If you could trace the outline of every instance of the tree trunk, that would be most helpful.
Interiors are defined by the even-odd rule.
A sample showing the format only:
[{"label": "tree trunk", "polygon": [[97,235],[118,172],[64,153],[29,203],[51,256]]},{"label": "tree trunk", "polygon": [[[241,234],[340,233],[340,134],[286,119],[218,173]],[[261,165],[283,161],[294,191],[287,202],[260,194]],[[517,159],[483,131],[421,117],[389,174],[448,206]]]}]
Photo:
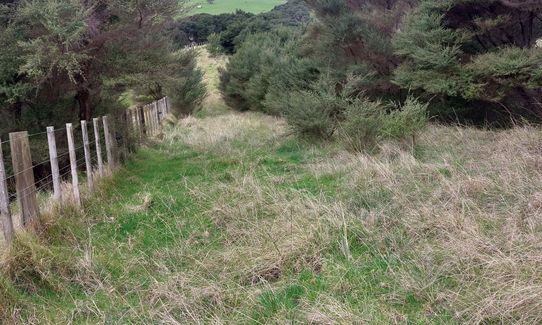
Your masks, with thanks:
[{"label": "tree trunk", "polygon": [[16,121],[20,121],[22,117],[22,110],[23,104],[22,102],[18,100],[13,105],[13,113]]},{"label": "tree trunk", "polygon": [[75,100],[77,101],[79,108],[79,116],[80,120],[84,120],[89,121],[92,119],[92,110],[90,102],[90,91],[86,88],[81,88],[77,90],[77,95],[76,93]]}]

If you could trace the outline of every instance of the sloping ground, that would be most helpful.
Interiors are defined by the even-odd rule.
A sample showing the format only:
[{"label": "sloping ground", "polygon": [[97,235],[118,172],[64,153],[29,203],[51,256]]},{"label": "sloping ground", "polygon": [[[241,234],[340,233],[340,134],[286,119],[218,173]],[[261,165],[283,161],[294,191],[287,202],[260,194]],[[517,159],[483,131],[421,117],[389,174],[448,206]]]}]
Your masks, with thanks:
[{"label": "sloping ground", "polygon": [[163,142],[144,149],[88,203],[86,216],[68,215],[60,221],[51,221],[47,244],[26,237],[16,246],[27,269],[14,267],[16,281],[3,281],[6,319],[38,323],[282,323],[289,321],[317,324],[344,323],[458,323],[466,321],[474,323],[539,323],[542,319],[542,286],[541,221],[542,193],[540,131],[529,128],[495,132],[432,126],[421,138],[414,157],[398,145],[388,144],[376,155],[353,155],[327,144],[312,145],[291,138],[282,120],[256,114],[226,114],[212,117],[184,119],[168,131]]},{"label": "sloping ground", "polygon": [[84,216],[70,210],[44,217],[47,226],[40,237],[22,233],[3,263],[0,278],[0,323],[43,324],[97,324],[278,323],[340,324],[515,323],[536,324],[542,322],[542,169],[541,130],[532,127],[498,132],[433,125],[421,135],[413,153],[407,145],[386,143],[374,154],[351,154],[330,143],[306,143],[292,136],[283,120],[254,113],[239,114],[219,109],[220,113],[205,111],[170,125],[161,141],[143,149],[110,180],[101,185],[103,190],[87,201]]}]

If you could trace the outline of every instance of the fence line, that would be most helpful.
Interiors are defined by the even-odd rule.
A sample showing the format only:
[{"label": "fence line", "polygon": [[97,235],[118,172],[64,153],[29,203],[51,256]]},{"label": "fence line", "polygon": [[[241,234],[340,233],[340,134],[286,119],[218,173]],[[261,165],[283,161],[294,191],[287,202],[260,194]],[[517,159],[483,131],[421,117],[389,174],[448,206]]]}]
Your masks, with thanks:
[{"label": "fence line", "polygon": [[[15,230],[11,208],[11,201],[16,198],[20,211],[20,223],[23,227],[32,226],[39,222],[39,209],[37,195],[40,191],[50,189],[52,184],[53,194],[52,198],[59,205],[66,204],[61,192],[61,181],[71,174],[72,190],[76,205],[82,207],[79,185],[79,172],[85,173],[87,181],[88,192],[93,191],[96,178],[106,176],[104,160],[112,172],[121,161],[119,147],[124,150],[121,154],[126,155],[129,150],[128,138],[132,137],[136,139],[135,144],[141,144],[143,139],[160,134],[164,117],[171,112],[171,103],[168,96],[146,105],[126,110],[118,121],[107,115],[92,119],[91,136],[89,132],[88,121],[83,120],[77,125],[68,122],[65,128],[56,129],[52,127],[47,127],[46,131],[30,134],[26,131],[9,133],[9,140],[0,141],[0,218],[3,230],[3,238],[9,245],[15,234]],[[37,164],[33,164],[31,148],[29,139],[39,135],[47,135],[48,159]],[[5,165],[2,144],[10,144],[10,151],[13,168],[13,175],[7,175]],[[34,177],[34,169],[47,163],[50,165],[50,174],[36,181]],[[57,136],[59,131],[65,131],[68,149],[59,154],[57,148]],[[69,165],[59,167],[59,158],[69,155]],[[11,179],[15,181],[16,194],[10,195],[8,184]],[[76,137],[82,139],[82,145],[76,148]],[[102,143],[105,144],[106,160],[102,154]],[[125,128],[121,130],[116,126],[124,122]],[[94,152],[90,147],[94,144]]]}]

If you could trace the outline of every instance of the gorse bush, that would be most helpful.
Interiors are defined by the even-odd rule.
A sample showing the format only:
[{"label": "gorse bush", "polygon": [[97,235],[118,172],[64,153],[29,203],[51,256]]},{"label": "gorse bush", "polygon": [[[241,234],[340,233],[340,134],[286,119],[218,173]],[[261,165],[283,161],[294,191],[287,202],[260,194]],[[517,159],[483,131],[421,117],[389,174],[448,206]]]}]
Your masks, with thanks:
[{"label": "gorse bush", "polygon": [[387,108],[381,101],[372,101],[365,99],[357,99],[352,102],[348,103],[344,112],[344,120],[340,125],[340,137],[345,145],[350,149],[354,151],[361,151],[375,145],[380,135],[382,135],[382,128],[385,123],[386,116],[385,112]]},{"label": "gorse bush", "polygon": [[387,139],[402,140],[411,137],[414,145],[415,135],[425,127],[427,120],[427,104],[420,103],[416,98],[409,97],[402,106],[396,107],[391,104],[385,104],[380,101],[372,101],[365,98],[354,99],[346,103],[346,108],[344,112],[343,119],[339,126],[341,140],[350,149],[354,151],[360,151],[374,147],[378,142]]},{"label": "gorse bush", "polygon": [[[313,10],[315,19],[310,21],[305,30],[297,29],[298,34],[288,47],[274,39],[273,32],[260,34],[265,28],[244,29],[244,36],[236,38],[236,50],[243,52],[254,46],[254,35],[259,35],[258,45],[261,49],[251,49],[255,60],[241,59],[234,55],[232,59],[255,67],[247,68],[247,75],[231,79],[239,91],[232,94],[231,98],[239,99],[243,110],[251,109],[267,111],[277,114],[286,106],[279,94],[309,91],[310,85],[322,74],[328,75],[339,88],[353,75],[360,81],[348,96],[354,99],[362,93],[371,100],[404,101],[404,93],[411,93],[430,103],[428,110],[432,116],[441,120],[483,124],[490,122],[507,125],[512,120],[542,121],[541,105],[542,101],[542,49],[535,44],[542,36],[542,21],[531,17],[538,17],[542,11],[542,1],[523,3],[516,1],[486,0],[393,0],[389,1],[371,0],[308,0],[308,4]],[[232,65],[228,67],[234,75],[236,66]],[[253,94],[250,101],[244,99],[248,93]],[[270,43],[265,43],[264,37],[270,38]]]},{"label": "gorse bush", "polygon": [[206,85],[203,81],[203,71],[197,67],[197,51],[193,50],[187,51],[180,51],[175,54],[177,65],[176,71],[172,71],[171,81],[166,86],[166,93],[170,95],[176,115],[185,115],[190,114],[198,108],[204,99],[207,93]]},{"label": "gorse bush", "polygon": [[332,137],[336,130],[339,115],[343,107],[343,101],[333,93],[328,92],[306,91],[301,91],[297,92],[292,92],[288,94],[288,106],[283,107],[283,113],[288,123],[296,133],[304,136],[328,139]]},{"label": "gorse bush", "polygon": [[428,104],[422,102],[418,99],[413,97],[408,97],[406,101],[401,105],[396,105],[396,109],[392,110],[387,116],[386,122],[383,127],[383,133],[385,137],[397,139],[405,138],[410,136],[414,137],[426,126],[428,118]]},{"label": "gorse bush", "polygon": [[[266,111],[265,101],[271,85],[277,85],[276,76],[284,65],[284,58],[292,57],[296,47],[296,43],[300,37],[299,33],[287,28],[281,28],[270,32],[254,34],[247,38],[247,40],[230,59],[225,70],[221,71],[220,82],[220,88],[227,103],[233,108],[242,111],[251,110],[262,111]],[[270,111],[276,111],[274,106]]]},{"label": "gorse bush", "polygon": [[216,33],[213,33],[208,36],[208,40],[207,49],[211,56],[216,56],[222,53],[220,42],[220,35]]}]

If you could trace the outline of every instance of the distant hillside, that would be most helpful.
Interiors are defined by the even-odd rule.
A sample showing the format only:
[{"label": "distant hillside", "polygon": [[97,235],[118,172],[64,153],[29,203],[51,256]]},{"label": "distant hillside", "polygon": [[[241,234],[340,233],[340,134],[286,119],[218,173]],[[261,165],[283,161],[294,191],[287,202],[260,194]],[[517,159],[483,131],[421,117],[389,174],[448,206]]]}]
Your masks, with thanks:
[{"label": "distant hillside", "polygon": [[224,13],[231,13],[237,10],[241,10],[252,13],[260,13],[268,11],[272,9],[276,6],[285,3],[285,0],[214,0],[214,3],[210,4],[207,0],[193,0],[189,2],[197,7],[190,12],[190,14],[195,14],[204,13],[216,15]]},{"label": "distant hillside", "polygon": [[[266,0],[261,3],[283,3],[277,5],[270,10],[259,14],[255,14],[246,9],[240,10],[230,13],[213,14],[201,13],[179,19],[176,23],[172,24],[168,32],[179,49],[194,43],[207,43],[209,35],[214,34],[219,35],[219,42],[223,52],[231,54],[235,51],[235,44],[243,43],[242,41],[247,34],[268,31],[280,26],[289,26],[291,27],[300,26],[305,23],[310,19],[310,13],[306,3],[302,0],[290,0],[286,1]],[[230,0],[231,3],[249,3],[253,0]],[[220,2],[210,5],[205,0],[206,6],[211,6],[218,5]]]}]

